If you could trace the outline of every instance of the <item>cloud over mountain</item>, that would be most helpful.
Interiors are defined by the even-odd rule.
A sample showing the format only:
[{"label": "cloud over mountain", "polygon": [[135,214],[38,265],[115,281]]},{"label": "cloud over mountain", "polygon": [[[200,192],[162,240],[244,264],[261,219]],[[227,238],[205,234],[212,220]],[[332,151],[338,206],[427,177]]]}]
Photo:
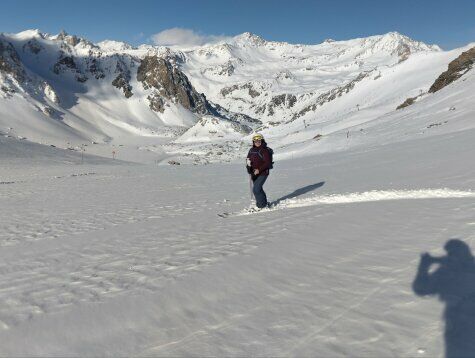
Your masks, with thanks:
[{"label": "cloud over mountain", "polygon": [[174,46],[201,46],[207,44],[212,44],[231,38],[223,35],[210,35],[202,34],[190,29],[180,28],[174,27],[176,28],[167,29],[155,34],[151,36],[151,40],[155,45]]}]

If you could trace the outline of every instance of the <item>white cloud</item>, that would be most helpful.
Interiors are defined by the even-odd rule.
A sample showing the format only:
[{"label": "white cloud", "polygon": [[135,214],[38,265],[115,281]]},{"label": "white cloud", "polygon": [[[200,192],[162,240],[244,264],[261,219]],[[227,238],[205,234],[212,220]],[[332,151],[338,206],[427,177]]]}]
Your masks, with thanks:
[{"label": "white cloud", "polygon": [[225,40],[231,38],[226,36],[220,35],[206,35],[198,33],[190,29],[178,28],[170,28],[172,29],[167,29],[151,36],[151,40],[155,45],[170,46],[201,46],[206,44],[210,44]]}]

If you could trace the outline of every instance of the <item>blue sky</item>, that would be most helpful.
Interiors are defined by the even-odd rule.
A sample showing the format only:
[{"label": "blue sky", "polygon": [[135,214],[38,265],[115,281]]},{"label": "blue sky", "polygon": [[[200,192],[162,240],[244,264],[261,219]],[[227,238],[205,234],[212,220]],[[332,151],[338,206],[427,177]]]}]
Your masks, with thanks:
[{"label": "blue sky", "polygon": [[173,41],[173,36],[193,35],[204,40],[220,36],[232,36],[248,31],[259,35],[268,40],[307,44],[317,44],[328,38],[339,40],[363,37],[397,31],[419,41],[439,45],[444,49],[452,49],[475,41],[475,1],[471,0],[394,0],[390,1],[378,0],[315,0],[311,1],[297,0],[235,0],[169,0],[165,1],[141,0],[90,1],[84,0],[67,2],[53,0],[45,1],[18,0],[0,3],[0,31],[9,33],[38,28],[44,32],[55,34],[62,29],[95,42],[107,39],[123,41],[133,44],[150,43],[159,37],[153,35],[172,29],[184,29],[184,33],[166,31],[168,41]]}]

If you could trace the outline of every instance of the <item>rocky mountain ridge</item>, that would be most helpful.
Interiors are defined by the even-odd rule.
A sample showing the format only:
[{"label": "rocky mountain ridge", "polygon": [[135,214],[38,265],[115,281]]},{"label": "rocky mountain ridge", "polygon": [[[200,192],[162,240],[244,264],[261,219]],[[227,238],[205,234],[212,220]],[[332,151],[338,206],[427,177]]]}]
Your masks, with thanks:
[{"label": "rocky mountain ridge", "polygon": [[475,62],[475,47],[472,48],[464,52],[458,57],[456,59],[449,63],[447,71],[446,71],[439,76],[429,90],[429,93],[434,93],[445,87],[451,83],[455,81],[472,69]]},{"label": "rocky mountain ridge", "polygon": [[[140,143],[146,138],[170,138],[181,144],[207,142],[212,138],[218,141],[235,140],[246,136],[252,130],[264,131],[267,135],[282,138],[312,127],[321,127],[318,133],[309,134],[310,139],[355,123],[352,117],[365,113],[364,121],[370,121],[393,110],[406,98],[426,93],[436,78],[461,51],[445,52],[436,46],[422,43],[395,32],[382,35],[344,41],[327,40],[317,45],[295,45],[282,42],[267,41],[254,34],[246,33],[216,44],[182,49],[143,45],[136,47],[118,41],[103,41],[97,44],[65,32],[50,36],[34,29],[17,34],[0,34],[0,127],[14,128],[18,135],[36,141],[43,141],[51,127],[61,130],[55,136],[69,141],[113,143],[118,140]],[[33,120],[18,122],[12,114],[19,108]]]},{"label": "rocky mountain ridge", "polygon": [[[44,70],[39,73],[34,73],[35,67],[43,66],[57,76],[53,82],[67,81],[67,77],[73,77],[78,83],[85,83],[91,80],[102,81],[109,77],[114,77],[110,84],[123,92],[126,100],[134,95],[133,88],[131,81],[133,76],[143,84],[144,89],[160,88],[160,97],[153,93],[147,96],[150,102],[150,108],[162,113],[167,101],[172,100],[189,110],[201,114],[206,113],[209,106],[204,96],[196,92],[184,74],[166,58],[160,58],[156,55],[148,55],[143,58],[127,54],[104,54],[99,47],[84,39],[62,32],[56,36],[49,36],[36,32],[31,39],[26,41],[15,37],[11,41],[4,35],[0,37],[0,70],[17,80],[17,86],[21,86],[25,79],[22,60],[30,56],[26,61],[34,77],[40,78],[46,82],[50,81],[53,77],[50,72],[45,76]],[[144,77],[142,69],[149,68],[151,63],[158,67],[153,85],[149,85],[152,79]],[[162,105],[157,105],[158,97]]]},{"label": "rocky mountain ridge", "polygon": [[258,36],[248,33],[243,34],[226,43],[217,44],[183,52],[184,59],[182,67],[194,82],[199,91],[203,92],[214,102],[219,104],[228,110],[242,113],[265,122],[285,123],[306,113],[311,114],[317,106],[335,98],[331,93],[343,94],[341,87],[346,93],[353,87],[346,85],[359,81],[369,73],[381,73],[380,69],[395,66],[405,61],[413,54],[424,52],[439,52],[440,48],[415,41],[403,35],[393,32],[384,35],[346,41],[327,41],[318,45],[293,45],[281,42],[266,41]]}]

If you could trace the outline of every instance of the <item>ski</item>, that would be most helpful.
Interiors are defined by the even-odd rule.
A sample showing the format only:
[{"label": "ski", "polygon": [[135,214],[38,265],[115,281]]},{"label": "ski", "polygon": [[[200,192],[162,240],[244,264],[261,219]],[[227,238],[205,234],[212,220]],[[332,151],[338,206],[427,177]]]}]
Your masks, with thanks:
[{"label": "ski", "polygon": [[268,206],[263,208],[259,208],[253,207],[241,210],[242,211],[232,212],[228,212],[218,213],[217,215],[222,218],[227,218],[233,216],[241,216],[254,214],[272,211],[276,209],[277,208],[277,204],[276,203],[272,203]]}]

